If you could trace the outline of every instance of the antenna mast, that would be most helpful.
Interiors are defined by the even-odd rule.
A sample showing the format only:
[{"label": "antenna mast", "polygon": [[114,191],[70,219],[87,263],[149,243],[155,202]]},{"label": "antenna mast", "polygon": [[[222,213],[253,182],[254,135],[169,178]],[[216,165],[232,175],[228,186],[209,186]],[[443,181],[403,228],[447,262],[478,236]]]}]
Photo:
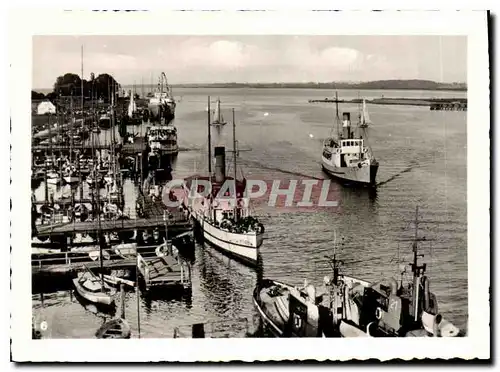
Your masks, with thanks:
[{"label": "antenna mast", "polygon": [[208,121],[208,170],[210,178],[211,176],[211,168],[212,170],[211,163],[211,127],[210,108],[210,96],[208,96]]},{"label": "antenna mast", "polygon": [[[237,154],[236,145],[237,147],[236,138],[236,134],[235,115],[235,111],[233,107],[232,111],[233,131],[233,156],[234,176],[234,191],[235,211],[237,207],[237,161],[236,156],[237,158]],[[235,220],[237,214],[235,212]]]},{"label": "antenna mast", "polygon": [[338,93],[336,90],[335,95],[336,113],[337,131],[337,136],[340,137],[340,133],[339,118],[338,101]]}]

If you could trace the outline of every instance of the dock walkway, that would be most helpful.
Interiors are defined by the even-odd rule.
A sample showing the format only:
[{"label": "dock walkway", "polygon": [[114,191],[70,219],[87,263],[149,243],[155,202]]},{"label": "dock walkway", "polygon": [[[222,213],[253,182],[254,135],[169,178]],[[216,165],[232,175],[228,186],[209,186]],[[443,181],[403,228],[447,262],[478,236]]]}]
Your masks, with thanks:
[{"label": "dock walkway", "polygon": [[[170,232],[181,232],[191,230],[192,226],[188,218],[181,212],[177,212],[173,215],[171,211],[170,217],[165,220],[163,217],[152,218],[126,219],[107,221],[101,221],[101,231],[125,231],[144,230],[158,228],[164,228],[167,224]],[[56,225],[41,225],[37,226],[37,236],[61,235],[78,233],[93,234],[98,233],[98,221],[87,221],[83,222],[74,220],[73,222],[54,224]]]}]

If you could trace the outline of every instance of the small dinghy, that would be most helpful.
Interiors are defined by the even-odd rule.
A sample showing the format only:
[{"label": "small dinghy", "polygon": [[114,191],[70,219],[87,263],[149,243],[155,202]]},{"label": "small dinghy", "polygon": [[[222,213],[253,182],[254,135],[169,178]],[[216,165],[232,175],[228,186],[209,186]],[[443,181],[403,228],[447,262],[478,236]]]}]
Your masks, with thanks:
[{"label": "small dinghy", "polygon": [[82,297],[90,302],[98,304],[108,305],[112,305],[114,301],[113,295],[115,294],[110,287],[106,286],[100,279],[87,269],[87,271],[78,275],[78,277],[73,280],[76,290]]},{"label": "small dinghy", "polygon": [[[94,250],[89,252],[89,257],[94,261],[100,260],[100,250]],[[110,254],[108,251],[104,250],[103,249],[102,254],[104,260],[109,260],[110,258]]]},{"label": "small dinghy", "polygon": [[121,318],[117,318],[106,322],[97,330],[96,334],[96,338],[101,339],[111,339],[115,338],[120,339],[129,339],[131,335],[131,330],[130,326],[126,320]]}]

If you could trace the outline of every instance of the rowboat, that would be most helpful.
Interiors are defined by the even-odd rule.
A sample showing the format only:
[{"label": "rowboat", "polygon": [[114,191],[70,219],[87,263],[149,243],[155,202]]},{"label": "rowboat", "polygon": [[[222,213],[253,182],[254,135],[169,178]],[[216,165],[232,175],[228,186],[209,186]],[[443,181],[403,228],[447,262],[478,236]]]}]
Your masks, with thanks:
[{"label": "rowboat", "polygon": [[130,326],[126,320],[121,318],[116,318],[118,319],[113,319],[105,323],[97,330],[96,334],[96,338],[101,339],[115,338],[122,339],[126,339],[130,338],[131,334],[131,330]]},{"label": "rowboat", "polygon": [[110,305],[114,304],[114,297],[113,299],[114,292],[111,288],[107,286],[97,277],[89,271],[79,274],[77,278],[73,279],[73,282],[78,293],[80,295],[85,299],[93,303],[105,305]]}]

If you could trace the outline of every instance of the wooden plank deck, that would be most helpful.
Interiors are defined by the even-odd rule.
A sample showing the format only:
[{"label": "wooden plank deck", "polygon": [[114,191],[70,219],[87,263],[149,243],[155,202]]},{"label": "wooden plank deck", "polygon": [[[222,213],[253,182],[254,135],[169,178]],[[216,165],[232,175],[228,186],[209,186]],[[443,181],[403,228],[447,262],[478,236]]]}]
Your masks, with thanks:
[{"label": "wooden plank deck", "polygon": [[[73,272],[76,271],[84,270],[84,265],[90,269],[95,269],[100,267],[100,261],[80,262],[72,262],[65,264],[40,265],[36,265],[36,259],[32,263],[32,274],[34,275],[44,273],[60,273],[60,274]],[[136,264],[136,258],[132,259],[112,259],[103,261],[103,266],[107,268],[121,269],[125,269],[134,268]]]},{"label": "wooden plank deck", "polygon": [[158,257],[155,255],[147,255],[139,254],[138,262],[139,262],[138,268],[144,279],[147,288],[163,286],[183,285],[189,282],[190,278],[188,280],[188,272],[182,269],[182,264],[174,259],[170,256]]},{"label": "wooden plank deck", "polygon": [[[166,221],[169,228],[172,228],[173,231],[186,231],[192,228],[190,221],[180,212],[176,215],[174,215],[172,219],[165,221],[161,218],[148,219],[144,218],[138,219],[126,219],[110,221],[101,221],[101,231],[124,231],[159,228],[165,227]],[[98,221],[87,221],[83,222],[79,221],[75,221],[67,223],[62,223],[54,225],[41,225],[37,226],[37,236],[61,235],[75,233],[97,233],[98,229]]]}]

